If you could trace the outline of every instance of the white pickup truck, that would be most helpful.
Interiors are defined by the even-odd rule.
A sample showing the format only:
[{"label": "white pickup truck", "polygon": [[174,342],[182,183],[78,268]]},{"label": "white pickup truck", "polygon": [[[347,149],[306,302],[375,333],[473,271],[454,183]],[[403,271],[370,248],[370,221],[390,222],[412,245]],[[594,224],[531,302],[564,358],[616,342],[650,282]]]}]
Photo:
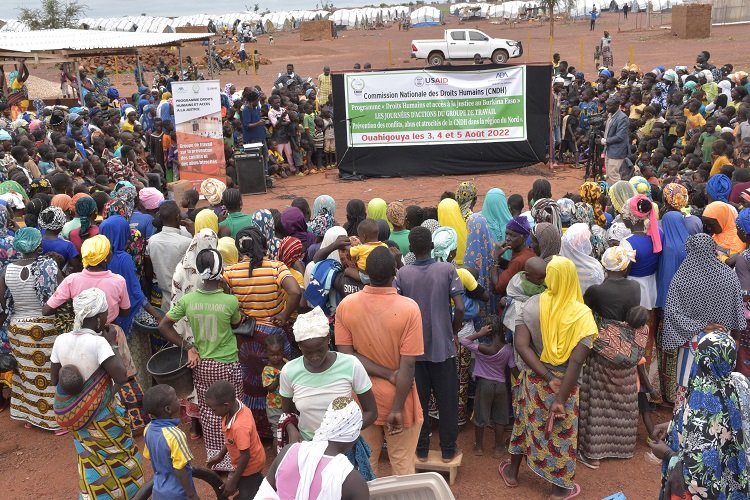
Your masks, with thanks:
[{"label": "white pickup truck", "polygon": [[442,65],[446,60],[471,59],[478,55],[483,59],[489,59],[496,64],[506,63],[510,58],[520,57],[524,52],[521,41],[494,38],[476,29],[450,29],[445,31],[443,39],[412,40],[411,57],[419,59],[427,59],[429,65],[434,66]]}]

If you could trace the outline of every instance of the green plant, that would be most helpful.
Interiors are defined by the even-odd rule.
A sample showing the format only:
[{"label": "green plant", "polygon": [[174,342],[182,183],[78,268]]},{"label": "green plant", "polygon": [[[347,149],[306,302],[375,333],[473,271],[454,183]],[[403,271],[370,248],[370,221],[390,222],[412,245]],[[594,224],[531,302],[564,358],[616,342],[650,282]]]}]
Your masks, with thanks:
[{"label": "green plant", "polygon": [[80,3],[76,0],[69,1],[55,0],[42,0],[40,8],[31,8],[23,7],[19,8],[19,13],[18,20],[28,25],[30,29],[35,30],[49,29],[76,28],[78,25],[78,20],[88,9],[87,5]]}]

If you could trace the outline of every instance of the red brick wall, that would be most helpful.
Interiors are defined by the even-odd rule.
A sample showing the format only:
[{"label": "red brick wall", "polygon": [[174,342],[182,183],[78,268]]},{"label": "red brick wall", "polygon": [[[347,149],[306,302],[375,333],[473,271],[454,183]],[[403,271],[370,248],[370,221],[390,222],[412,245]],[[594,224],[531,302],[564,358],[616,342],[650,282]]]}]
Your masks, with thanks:
[{"label": "red brick wall", "polygon": [[711,4],[689,4],[673,6],[672,11],[672,33],[680,38],[706,38],[710,37],[711,30],[712,14],[712,8]]}]

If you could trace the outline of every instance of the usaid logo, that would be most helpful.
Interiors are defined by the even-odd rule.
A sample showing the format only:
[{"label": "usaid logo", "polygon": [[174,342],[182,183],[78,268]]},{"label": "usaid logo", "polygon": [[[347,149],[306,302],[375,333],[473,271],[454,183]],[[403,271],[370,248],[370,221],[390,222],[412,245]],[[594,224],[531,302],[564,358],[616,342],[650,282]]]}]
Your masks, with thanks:
[{"label": "usaid logo", "polygon": [[448,77],[428,77],[416,76],[414,82],[417,87],[421,87],[425,85],[448,85]]}]

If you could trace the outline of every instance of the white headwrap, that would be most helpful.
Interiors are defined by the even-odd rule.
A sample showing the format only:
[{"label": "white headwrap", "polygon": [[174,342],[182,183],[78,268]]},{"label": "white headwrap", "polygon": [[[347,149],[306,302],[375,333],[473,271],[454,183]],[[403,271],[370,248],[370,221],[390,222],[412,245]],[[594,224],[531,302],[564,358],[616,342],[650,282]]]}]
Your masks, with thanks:
[{"label": "white headwrap", "polygon": [[432,240],[433,244],[432,257],[441,261],[447,261],[450,253],[457,249],[457,244],[458,236],[455,230],[450,227],[444,226],[435,230],[432,234]]},{"label": "white headwrap", "polygon": [[201,250],[202,251],[210,252],[213,257],[213,262],[212,260],[211,266],[201,272],[200,276],[204,281],[209,280],[215,280],[219,278],[223,273],[223,260],[221,254],[218,250],[212,248]]},{"label": "white headwrap", "polygon": [[577,223],[570,226],[566,232],[562,237],[560,255],[566,257],[574,262],[580,282],[582,294],[592,285],[598,285],[602,283],[605,277],[603,268],[599,261],[591,255],[593,250],[591,239],[591,232],[588,224],[582,223]]},{"label": "white headwrap", "polygon": [[298,315],[297,319],[294,324],[293,329],[295,339],[298,343],[306,340],[325,337],[329,335],[330,331],[328,319],[320,307],[318,307],[307,313]]},{"label": "white headwrap", "polygon": [[[330,403],[319,428],[315,433],[312,442],[301,443],[298,455],[298,466],[300,479],[294,500],[309,500],[310,488],[315,477],[318,465],[324,454],[329,442],[347,443],[356,441],[360,435],[363,419],[362,412],[358,404],[351,397],[338,397]],[[324,469],[321,473],[321,491],[316,500],[337,500],[341,498],[341,488],[345,479],[354,468],[344,454],[338,454]]]},{"label": "white headwrap", "polygon": [[608,241],[612,240],[620,242],[624,240],[633,233],[631,231],[623,222],[614,221],[610,227],[607,231],[606,236]]},{"label": "white headwrap", "polygon": [[626,240],[622,241],[627,245],[610,247],[604,253],[601,259],[604,268],[609,271],[624,271],[631,263],[635,262],[636,252],[632,250]]},{"label": "white headwrap", "polygon": [[[342,226],[333,226],[325,232],[320,248],[324,248],[334,243],[339,236],[347,236],[347,232]],[[304,276],[304,284],[305,288],[308,286],[312,277],[316,263],[312,261],[306,265]],[[331,259],[340,262],[339,250],[333,250],[325,259]]]},{"label": "white headwrap", "polygon": [[74,321],[74,330],[80,330],[85,319],[96,316],[100,314],[108,311],[108,306],[105,293],[100,288],[90,288],[83,291],[73,299],[73,307],[75,316]]}]

